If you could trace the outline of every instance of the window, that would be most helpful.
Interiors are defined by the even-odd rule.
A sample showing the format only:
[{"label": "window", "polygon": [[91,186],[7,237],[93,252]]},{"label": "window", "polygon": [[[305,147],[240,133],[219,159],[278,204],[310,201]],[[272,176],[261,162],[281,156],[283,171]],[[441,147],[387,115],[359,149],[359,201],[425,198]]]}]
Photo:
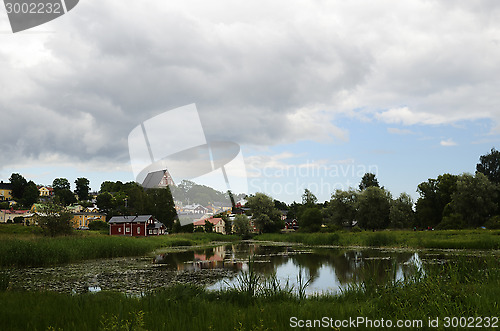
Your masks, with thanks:
[{"label": "window", "polygon": [[118,232],[121,233],[121,228],[118,228]]},{"label": "window", "polygon": [[140,234],[140,227],[138,227],[137,230],[137,234]]},{"label": "window", "polygon": [[130,228],[128,227],[126,227],[126,233],[129,233],[130,232]]}]

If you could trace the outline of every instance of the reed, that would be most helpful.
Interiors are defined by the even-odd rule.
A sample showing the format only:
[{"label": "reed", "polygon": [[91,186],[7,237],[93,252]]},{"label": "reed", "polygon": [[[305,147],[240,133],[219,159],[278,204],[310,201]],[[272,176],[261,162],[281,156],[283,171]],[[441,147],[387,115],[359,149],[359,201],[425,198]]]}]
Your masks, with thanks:
[{"label": "reed", "polygon": [[[361,317],[373,319],[410,320],[421,320],[425,323],[423,329],[429,329],[426,324],[429,318],[438,318],[442,321],[445,316],[499,317],[498,299],[500,295],[500,261],[492,257],[471,260],[464,257],[448,264],[427,266],[425,274],[419,277],[395,282],[391,280],[381,284],[367,282],[352,287],[337,295],[319,295],[300,298],[300,294],[295,291],[286,295],[279,291],[254,296],[249,300],[247,289],[239,291],[232,289],[217,291],[209,291],[195,285],[178,285],[162,290],[148,293],[140,297],[130,297],[118,293],[106,292],[91,294],[72,295],[47,292],[15,292],[7,290],[0,293],[2,328],[8,330],[189,330],[290,330],[290,318],[318,320],[327,317],[340,320]],[[259,283],[264,287],[264,279]]]}]

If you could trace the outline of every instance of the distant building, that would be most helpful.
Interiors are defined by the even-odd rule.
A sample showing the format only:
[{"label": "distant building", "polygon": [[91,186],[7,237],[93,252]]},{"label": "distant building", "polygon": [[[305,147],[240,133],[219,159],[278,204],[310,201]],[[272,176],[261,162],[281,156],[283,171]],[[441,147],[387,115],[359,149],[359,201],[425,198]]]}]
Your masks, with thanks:
[{"label": "distant building", "polygon": [[39,193],[40,197],[52,197],[54,194],[53,188],[52,187],[42,186],[38,186]]},{"label": "distant building", "polygon": [[88,229],[89,223],[93,221],[100,221],[105,222],[106,220],[106,214],[101,213],[97,212],[89,212],[83,211],[85,212],[80,212],[72,213],[73,217],[71,221],[72,227],[76,229]]},{"label": "distant building", "polygon": [[15,217],[23,217],[27,212],[28,214],[29,210],[15,210],[11,208],[12,209],[4,209],[0,210],[0,223],[13,223]]},{"label": "distant building", "polygon": [[161,235],[165,234],[165,227],[162,223],[158,221],[151,215],[142,215],[138,216],[116,216],[112,217],[109,221],[109,235],[134,236],[150,236]]},{"label": "distant building", "polygon": [[204,228],[205,224],[205,220],[206,221],[210,222],[213,226],[213,232],[224,234],[226,234],[225,227],[225,222],[221,219],[223,218],[207,218],[205,219],[201,219],[194,222],[193,223],[195,229],[198,228]]},{"label": "distant building", "polygon": [[2,180],[0,183],[0,201],[7,201],[12,199],[12,184],[10,183],[4,183]]}]

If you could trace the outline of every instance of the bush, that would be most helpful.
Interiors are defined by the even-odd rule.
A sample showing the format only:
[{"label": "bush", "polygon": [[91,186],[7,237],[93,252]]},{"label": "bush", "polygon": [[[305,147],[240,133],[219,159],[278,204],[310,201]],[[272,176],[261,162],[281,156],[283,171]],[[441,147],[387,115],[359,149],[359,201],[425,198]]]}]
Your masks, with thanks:
[{"label": "bush", "polygon": [[451,215],[443,217],[442,221],[436,226],[436,229],[442,230],[453,229],[462,229],[466,228],[466,224],[461,214],[455,213],[451,214]]},{"label": "bush", "polygon": [[103,230],[108,230],[109,228],[108,224],[106,222],[100,221],[91,221],[88,226],[90,230],[100,231]]},{"label": "bush", "polygon": [[487,221],[485,222],[484,226],[488,229],[500,229],[500,215],[497,215],[492,217]]}]

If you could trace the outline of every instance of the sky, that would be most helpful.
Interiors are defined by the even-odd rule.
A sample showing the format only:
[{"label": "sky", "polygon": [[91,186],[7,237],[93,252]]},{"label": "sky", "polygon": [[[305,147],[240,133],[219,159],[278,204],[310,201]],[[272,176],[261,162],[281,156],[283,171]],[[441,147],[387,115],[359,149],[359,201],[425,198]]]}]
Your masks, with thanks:
[{"label": "sky", "polygon": [[[229,141],[239,144],[246,168],[239,178],[248,181],[248,193],[263,192],[285,202],[300,201],[305,188],[309,189],[323,202],[337,189],[357,188],[365,171],[375,173],[380,183],[395,196],[407,191],[415,200],[417,184],[445,173],[474,172],[480,156],[500,145],[500,3],[494,0],[474,1],[445,1],[429,0],[387,1],[286,0],[266,1],[155,1],[81,0],[73,10],[53,21],[22,32],[12,33],[6,12],[0,8],[0,109],[1,129],[0,177],[5,183],[12,173],[19,173],[38,184],[50,185],[55,178],[64,177],[73,183],[76,178],[87,177],[96,192],[104,180],[135,181],[129,153],[129,133],[147,120],[176,108],[195,103],[207,141]],[[165,135],[191,123],[165,123]]]}]

